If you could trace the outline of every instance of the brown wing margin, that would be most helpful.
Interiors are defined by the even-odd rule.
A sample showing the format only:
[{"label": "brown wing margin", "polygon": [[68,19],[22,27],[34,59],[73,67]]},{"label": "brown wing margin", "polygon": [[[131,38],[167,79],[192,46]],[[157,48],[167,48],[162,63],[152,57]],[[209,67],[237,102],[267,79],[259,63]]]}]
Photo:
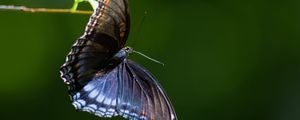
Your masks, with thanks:
[{"label": "brown wing margin", "polygon": [[87,35],[91,35],[92,36],[99,33],[106,34],[112,37],[118,42],[118,46],[119,48],[123,48],[127,39],[129,33],[130,25],[130,18],[128,4],[128,0],[99,0],[98,3],[99,3],[97,8],[94,12],[90,19],[85,31],[86,36]]}]

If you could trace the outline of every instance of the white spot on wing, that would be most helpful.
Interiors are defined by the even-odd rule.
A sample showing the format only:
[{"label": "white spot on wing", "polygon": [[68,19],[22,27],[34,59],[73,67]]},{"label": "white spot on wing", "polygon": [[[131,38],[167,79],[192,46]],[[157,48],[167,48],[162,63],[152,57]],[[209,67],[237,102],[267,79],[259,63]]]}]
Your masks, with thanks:
[{"label": "white spot on wing", "polygon": [[97,109],[97,105],[93,104],[92,104],[88,105],[88,106],[96,110]]},{"label": "white spot on wing", "polygon": [[100,107],[99,110],[104,113],[105,111],[106,113],[106,109],[102,107]]},{"label": "white spot on wing", "polygon": [[124,112],[125,114],[129,114],[129,110],[125,110]]},{"label": "white spot on wing", "polygon": [[148,119],[144,116],[139,117],[143,120],[147,120]]},{"label": "white spot on wing", "polygon": [[112,98],[106,98],[103,103],[106,105],[110,105],[111,99]]},{"label": "white spot on wing", "polygon": [[99,94],[97,98],[96,99],[97,102],[101,103],[104,99],[105,96],[103,94]]},{"label": "white spot on wing", "polygon": [[116,99],[114,99],[111,104],[112,106],[116,106]]},{"label": "white spot on wing", "polygon": [[111,108],[107,110],[109,111],[108,112],[112,113],[112,115],[115,111],[115,109]]},{"label": "white spot on wing", "polygon": [[88,91],[86,92],[90,91],[96,87],[92,84],[88,84],[84,87],[84,91]]},{"label": "white spot on wing", "polygon": [[134,113],[130,113],[131,116],[138,117],[138,114]]},{"label": "white spot on wing", "polygon": [[90,108],[91,107],[85,107],[81,110],[84,111],[92,113],[96,111],[95,110]]},{"label": "white spot on wing", "polygon": [[75,102],[71,104],[76,108],[74,109],[81,109],[81,105],[77,102]]},{"label": "white spot on wing", "polygon": [[80,95],[79,91],[78,93],[76,93],[73,97],[74,100],[79,99]]},{"label": "white spot on wing", "polygon": [[120,109],[120,112],[123,113],[124,113],[125,110],[124,109]]},{"label": "white spot on wing", "polygon": [[83,106],[87,105],[86,104],[86,101],[79,99],[81,100],[74,101],[79,103]]},{"label": "white spot on wing", "polygon": [[100,111],[96,111],[95,114],[96,116],[103,117],[104,115],[104,113]]},{"label": "white spot on wing", "polygon": [[99,90],[96,89],[94,90],[88,95],[90,98],[94,98],[99,94]]},{"label": "white spot on wing", "polygon": [[171,114],[171,120],[175,120],[175,118],[174,114]]}]

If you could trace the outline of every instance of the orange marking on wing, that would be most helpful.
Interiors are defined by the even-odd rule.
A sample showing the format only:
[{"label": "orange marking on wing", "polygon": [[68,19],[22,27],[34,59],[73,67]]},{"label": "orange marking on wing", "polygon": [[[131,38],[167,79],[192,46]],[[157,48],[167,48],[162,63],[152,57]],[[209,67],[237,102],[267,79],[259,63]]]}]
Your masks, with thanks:
[{"label": "orange marking on wing", "polygon": [[149,119],[154,120],[154,116],[151,115],[151,118]]},{"label": "orange marking on wing", "polygon": [[144,110],[142,113],[143,116],[146,116],[146,112]]},{"label": "orange marking on wing", "polygon": [[104,17],[106,13],[106,9],[108,8],[105,8],[109,5],[110,1],[111,0],[107,0],[104,2],[104,6],[101,16]]}]

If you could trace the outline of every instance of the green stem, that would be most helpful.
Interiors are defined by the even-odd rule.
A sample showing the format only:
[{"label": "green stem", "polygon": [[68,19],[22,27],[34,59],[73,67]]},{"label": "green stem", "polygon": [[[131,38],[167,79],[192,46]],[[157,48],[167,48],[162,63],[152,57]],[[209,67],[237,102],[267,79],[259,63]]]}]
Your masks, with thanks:
[{"label": "green stem", "polygon": [[70,10],[71,12],[75,12],[77,10],[78,6],[78,4],[86,0],[74,0],[74,2],[72,8]]}]

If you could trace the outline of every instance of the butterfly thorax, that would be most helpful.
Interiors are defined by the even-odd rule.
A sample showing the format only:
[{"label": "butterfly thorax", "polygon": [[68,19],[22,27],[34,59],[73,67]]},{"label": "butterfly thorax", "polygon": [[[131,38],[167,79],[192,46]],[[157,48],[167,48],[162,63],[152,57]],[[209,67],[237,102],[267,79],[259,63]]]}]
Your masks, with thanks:
[{"label": "butterfly thorax", "polygon": [[104,67],[103,70],[100,71],[110,71],[110,70],[115,68],[117,66],[125,59],[133,52],[133,49],[132,48],[127,46],[128,47],[125,47],[120,50],[112,57],[108,60],[106,64],[107,66]]}]

